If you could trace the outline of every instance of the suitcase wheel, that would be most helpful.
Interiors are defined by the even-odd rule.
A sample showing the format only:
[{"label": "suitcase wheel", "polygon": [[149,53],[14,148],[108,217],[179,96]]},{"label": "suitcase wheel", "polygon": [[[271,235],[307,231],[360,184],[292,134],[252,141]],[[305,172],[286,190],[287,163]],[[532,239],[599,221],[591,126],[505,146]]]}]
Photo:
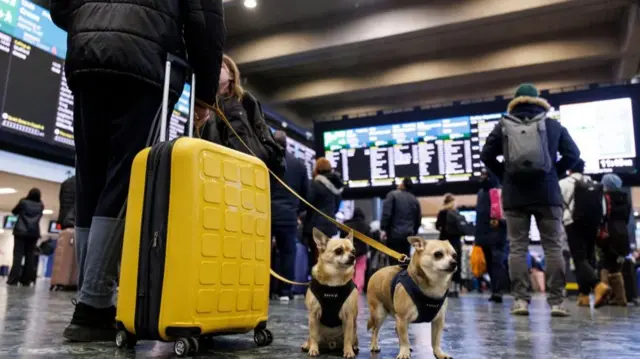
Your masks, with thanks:
[{"label": "suitcase wheel", "polygon": [[119,330],[116,334],[116,346],[121,349],[131,349],[135,347],[137,340],[135,336],[123,330]]},{"label": "suitcase wheel", "polygon": [[179,338],[174,344],[174,352],[177,357],[185,357],[189,355],[197,353],[199,349],[199,344],[197,338]]},{"label": "suitcase wheel", "polygon": [[254,340],[257,345],[261,347],[270,345],[273,341],[273,336],[271,332],[267,329],[257,329],[254,333]]}]

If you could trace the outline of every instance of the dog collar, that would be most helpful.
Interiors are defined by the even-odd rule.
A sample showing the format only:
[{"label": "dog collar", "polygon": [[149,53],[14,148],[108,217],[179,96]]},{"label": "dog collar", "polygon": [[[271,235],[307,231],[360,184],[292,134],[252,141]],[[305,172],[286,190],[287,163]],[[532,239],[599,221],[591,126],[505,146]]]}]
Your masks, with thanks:
[{"label": "dog collar", "polygon": [[320,303],[322,310],[320,321],[322,325],[332,328],[337,327],[342,325],[342,320],[338,317],[343,304],[356,287],[353,281],[349,281],[347,284],[340,286],[328,286],[322,284],[315,279],[312,279],[309,289]]}]

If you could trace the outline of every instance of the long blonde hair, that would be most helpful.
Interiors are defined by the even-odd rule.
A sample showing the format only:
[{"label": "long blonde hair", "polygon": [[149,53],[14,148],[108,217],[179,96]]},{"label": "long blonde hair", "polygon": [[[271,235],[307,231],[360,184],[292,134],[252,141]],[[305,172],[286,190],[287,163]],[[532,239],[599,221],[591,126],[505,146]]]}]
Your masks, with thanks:
[{"label": "long blonde hair", "polygon": [[229,71],[230,76],[229,89],[230,90],[228,96],[231,97],[235,97],[239,101],[241,101],[243,97],[245,92],[241,84],[241,74],[236,64],[233,59],[229,56],[225,54],[223,57],[223,63]]}]

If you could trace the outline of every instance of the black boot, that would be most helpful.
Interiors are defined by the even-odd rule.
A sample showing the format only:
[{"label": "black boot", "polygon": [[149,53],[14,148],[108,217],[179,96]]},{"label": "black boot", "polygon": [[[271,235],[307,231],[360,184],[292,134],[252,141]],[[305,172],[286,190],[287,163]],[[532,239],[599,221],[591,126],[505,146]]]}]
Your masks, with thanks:
[{"label": "black boot", "polygon": [[66,328],[63,333],[64,338],[70,341],[79,342],[91,342],[112,341],[115,339],[116,331],[115,319],[116,313],[116,308],[112,306],[108,308],[100,309],[92,307],[83,303],[77,303],[71,322]]},{"label": "black boot", "polygon": [[489,299],[490,302],[501,303],[503,302],[503,298],[502,295],[498,294],[492,294]]}]

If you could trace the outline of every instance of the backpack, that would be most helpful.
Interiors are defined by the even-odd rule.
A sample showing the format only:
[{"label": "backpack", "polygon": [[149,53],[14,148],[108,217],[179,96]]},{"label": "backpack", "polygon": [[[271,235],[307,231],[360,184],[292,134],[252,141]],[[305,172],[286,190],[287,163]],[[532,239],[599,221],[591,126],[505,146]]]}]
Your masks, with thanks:
[{"label": "backpack", "polygon": [[245,109],[250,126],[263,148],[266,155],[265,163],[270,170],[280,178],[286,172],[285,151],[276,141],[266,122],[264,113],[260,102],[249,93],[245,92],[242,101],[242,105]]},{"label": "backpack", "polygon": [[502,129],[503,141],[503,150],[505,169],[508,174],[515,175],[543,175],[549,173],[552,168],[551,157],[549,152],[546,125],[547,114],[543,113],[531,119],[522,119],[507,114],[501,118],[500,123]]},{"label": "backpack", "polygon": [[597,225],[602,222],[604,216],[603,209],[603,204],[604,190],[602,184],[584,178],[580,179],[576,179],[574,183],[574,194],[565,205],[569,209],[573,201],[573,207],[572,218],[575,223],[580,223]]},{"label": "backpack", "polygon": [[448,238],[453,238],[460,237],[466,235],[467,231],[468,224],[465,217],[456,211],[454,210],[448,210],[447,213],[447,221],[445,228],[445,232]]},{"label": "backpack", "polygon": [[501,199],[501,194],[500,189],[496,188],[489,189],[490,205],[490,220],[503,220],[503,211]]}]

